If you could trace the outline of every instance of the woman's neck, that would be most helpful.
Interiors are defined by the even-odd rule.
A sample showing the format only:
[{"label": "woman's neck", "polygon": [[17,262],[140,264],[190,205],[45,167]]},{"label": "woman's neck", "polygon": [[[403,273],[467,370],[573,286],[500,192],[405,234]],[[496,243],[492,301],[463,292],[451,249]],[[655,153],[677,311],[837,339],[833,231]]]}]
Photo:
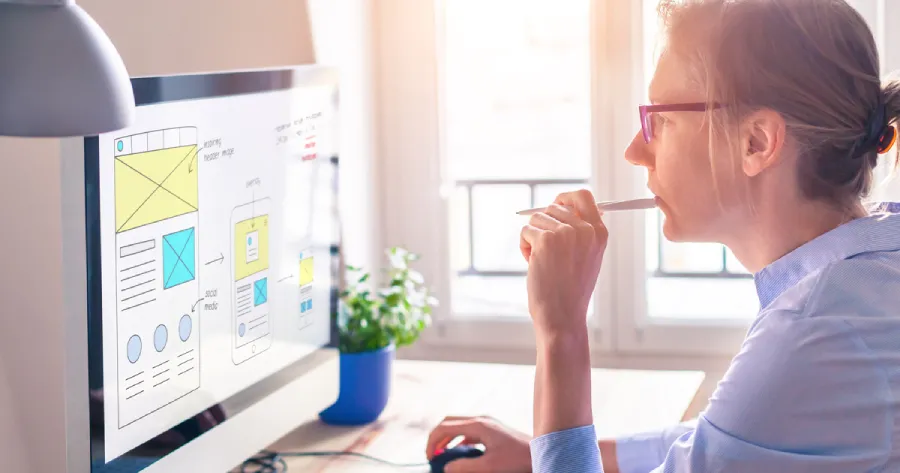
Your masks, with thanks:
[{"label": "woman's neck", "polygon": [[746,214],[743,223],[732,227],[738,229],[738,233],[732,232],[724,242],[749,272],[756,273],[775,261],[810,241],[852,220],[867,215],[861,204],[850,210],[842,210],[831,204],[806,200],[798,201],[792,203],[771,201],[755,207],[755,211]]}]

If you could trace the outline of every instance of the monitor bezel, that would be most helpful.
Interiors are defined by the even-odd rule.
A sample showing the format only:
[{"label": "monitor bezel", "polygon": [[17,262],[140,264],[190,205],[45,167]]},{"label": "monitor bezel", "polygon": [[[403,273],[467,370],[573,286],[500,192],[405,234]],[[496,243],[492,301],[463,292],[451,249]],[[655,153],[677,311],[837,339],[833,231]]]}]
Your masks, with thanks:
[{"label": "monitor bezel", "polygon": [[[295,67],[246,70],[164,76],[135,77],[131,80],[136,105],[140,107],[170,102],[259,93],[318,85],[333,85],[335,106],[338,100],[337,72],[333,69],[319,66],[299,66]],[[83,394],[90,399],[90,391],[96,388],[98,382],[102,385],[102,296],[99,223],[100,206],[99,185],[99,137],[95,135],[83,138],[84,176],[87,300],[88,390]],[[340,236],[336,235],[330,246],[332,277],[329,326],[330,332],[329,341],[308,355],[217,404],[241,405],[240,409],[227,413],[232,417],[258,401],[286,386],[297,377],[329,362],[332,358],[326,351],[333,351],[337,343],[336,314],[338,291]],[[188,446],[191,442],[148,456],[142,445],[106,464],[102,422],[104,414],[102,404],[88,402],[91,473],[141,471],[175,451]],[[333,198],[336,206],[338,195],[338,157],[336,153],[318,159],[328,159],[334,167]],[[101,418],[100,426],[93,421]]]}]

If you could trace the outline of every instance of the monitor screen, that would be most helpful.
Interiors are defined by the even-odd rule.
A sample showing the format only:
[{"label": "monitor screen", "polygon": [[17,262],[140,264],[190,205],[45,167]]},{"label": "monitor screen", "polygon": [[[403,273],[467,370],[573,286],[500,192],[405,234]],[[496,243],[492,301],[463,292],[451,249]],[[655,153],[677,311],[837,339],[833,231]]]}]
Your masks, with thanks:
[{"label": "monitor screen", "polygon": [[140,458],[147,464],[184,445],[303,372],[303,360],[331,342],[336,250],[336,82],[332,72],[315,67],[133,79],[137,106],[135,123],[125,129],[85,139],[86,210],[88,231],[89,333],[93,472],[121,471],[127,460]]}]

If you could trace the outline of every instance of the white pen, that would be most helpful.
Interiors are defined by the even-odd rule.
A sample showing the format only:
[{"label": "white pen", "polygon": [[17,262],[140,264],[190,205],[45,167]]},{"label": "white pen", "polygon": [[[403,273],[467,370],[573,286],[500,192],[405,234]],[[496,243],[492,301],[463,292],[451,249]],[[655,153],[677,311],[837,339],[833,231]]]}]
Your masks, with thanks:
[{"label": "white pen", "polygon": [[[617,201],[599,202],[596,204],[599,210],[603,212],[610,211],[640,210],[655,208],[657,206],[654,198],[643,198],[641,199],[637,199],[621,201]],[[518,215],[530,215],[545,210],[545,207],[522,210],[517,212]]]}]

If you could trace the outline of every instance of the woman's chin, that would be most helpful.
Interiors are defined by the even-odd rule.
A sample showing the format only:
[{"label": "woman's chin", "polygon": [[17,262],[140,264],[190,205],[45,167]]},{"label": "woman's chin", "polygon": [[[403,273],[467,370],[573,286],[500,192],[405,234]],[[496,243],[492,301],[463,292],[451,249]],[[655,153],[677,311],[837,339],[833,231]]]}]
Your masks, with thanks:
[{"label": "woman's chin", "polygon": [[668,240],[672,242],[683,243],[704,243],[719,242],[720,240],[716,238],[705,228],[690,223],[686,224],[682,220],[665,215],[662,226],[662,234]]},{"label": "woman's chin", "polygon": [[663,236],[668,240],[672,242],[677,242],[682,241],[683,237],[678,230],[677,226],[674,223],[671,218],[665,217],[663,222],[662,229]]},{"label": "woman's chin", "polygon": [[662,231],[663,235],[667,240],[675,242],[676,241],[680,241],[680,232],[677,224],[673,218],[671,210],[663,200],[657,196],[655,199],[657,206],[662,215],[663,220],[662,223]]},{"label": "woman's chin", "polygon": [[668,208],[660,207],[663,214],[662,231],[663,236],[668,240],[672,242],[687,242],[691,241],[691,236],[682,225],[679,224],[679,219],[673,217]]}]

